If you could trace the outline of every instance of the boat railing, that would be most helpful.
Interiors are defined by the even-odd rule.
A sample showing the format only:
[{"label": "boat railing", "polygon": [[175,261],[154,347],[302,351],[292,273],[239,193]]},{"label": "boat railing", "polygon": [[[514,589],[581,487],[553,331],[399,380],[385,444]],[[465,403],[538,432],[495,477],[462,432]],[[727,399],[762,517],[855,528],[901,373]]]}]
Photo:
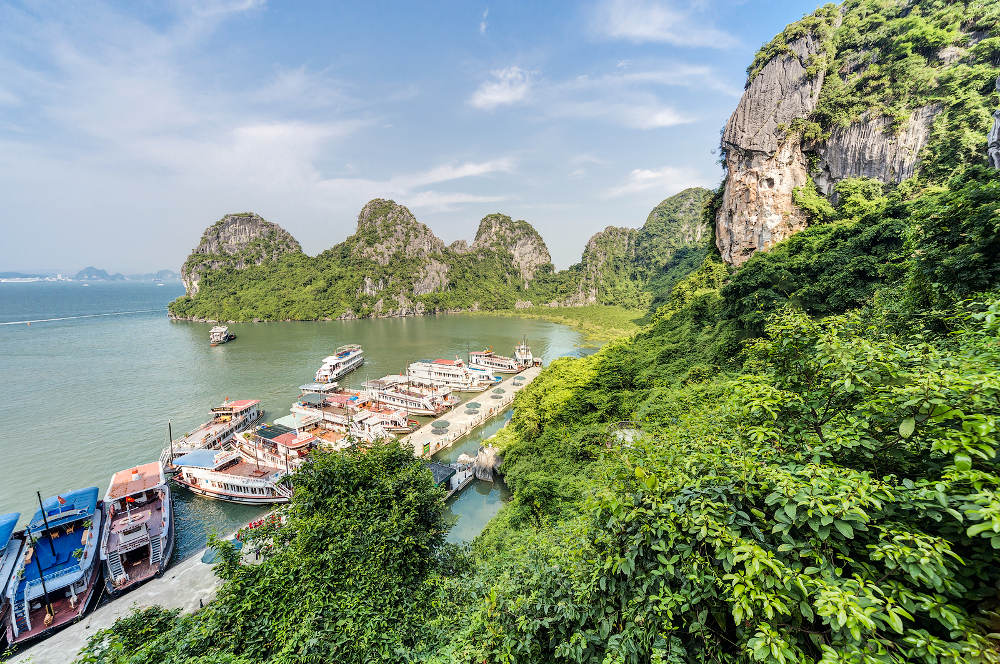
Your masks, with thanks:
[{"label": "boat railing", "polygon": [[[64,577],[71,576],[82,572],[81,567],[78,565],[62,569],[53,573],[45,575],[45,587],[49,587],[55,589],[61,588],[66,586],[53,586],[53,583]],[[44,594],[42,580],[40,579],[32,579],[25,584],[24,597],[30,600],[38,597]],[[32,592],[36,586],[39,591],[36,596]]]}]

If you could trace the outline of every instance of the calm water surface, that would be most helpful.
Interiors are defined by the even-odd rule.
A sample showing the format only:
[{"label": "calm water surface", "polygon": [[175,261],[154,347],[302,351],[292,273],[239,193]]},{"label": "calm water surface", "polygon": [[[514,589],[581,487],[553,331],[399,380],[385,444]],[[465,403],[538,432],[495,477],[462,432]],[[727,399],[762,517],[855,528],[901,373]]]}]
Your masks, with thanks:
[{"label": "calm water surface", "polygon": [[[566,327],[541,321],[501,317],[449,316],[314,323],[232,324],[238,340],[214,349],[207,344],[209,324],[168,321],[165,305],[184,291],[179,285],[46,283],[0,284],[0,512],[21,511],[24,523],[36,509],[35,490],[46,496],[94,484],[104,491],[114,471],[155,459],[166,442],[166,422],[171,420],[175,437],[206,421],[209,409],[226,398],[261,398],[269,420],[287,413],[299,385],[310,381],[322,358],[343,343],[362,343],[367,364],[341,382],[358,387],[365,379],[402,371],[410,360],[438,357],[450,358],[487,344],[508,355],[523,334],[546,363],[561,355],[582,355],[580,335]],[[203,499],[177,488],[178,555],[183,556],[202,547],[210,531],[226,533],[260,513],[262,509]],[[477,482],[449,504],[458,519],[449,539],[460,541],[473,538],[509,495],[502,484]],[[498,417],[437,457],[448,462],[464,451],[474,454],[480,443],[504,423]]]}]

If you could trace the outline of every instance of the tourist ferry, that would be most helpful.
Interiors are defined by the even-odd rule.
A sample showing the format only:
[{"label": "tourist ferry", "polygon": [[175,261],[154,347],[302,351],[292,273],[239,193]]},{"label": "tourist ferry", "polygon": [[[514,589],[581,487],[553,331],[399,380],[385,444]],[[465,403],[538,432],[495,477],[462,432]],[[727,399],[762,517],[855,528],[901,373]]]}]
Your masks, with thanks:
[{"label": "tourist ferry", "polygon": [[348,437],[367,442],[373,442],[380,439],[393,437],[386,425],[386,420],[397,424],[401,419],[404,424],[407,422],[405,412],[396,417],[387,417],[383,414],[367,409],[371,398],[359,393],[343,392],[326,396],[313,394],[302,395],[291,407],[293,422],[295,418],[315,418],[320,426],[342,432]]},{"label": "tourist ferry", "polygon": [[[20,517],[20,513],[0,514],[0,627],[5,626],[9,608],[9,606],[5,599],[9,585],[16,580],[12,579],[15,565],[22,556],[24,545],[24,533],[15,530]],[[2,638],[6,638],[5,632]],[[4,639],[0,639],[1,644]]]},{"label": "tourist ferry", "polygon": [[541,365],[541,359],[534,357],[525,339],[523,339],[521,344],[515,347],[514,358],[521,367],[524,368]]},{"label": "tourist ferry", "polygon": [[216,346],[236,339],[236,335],[231,332],[227,326],[214,326],[210,331],[209,338],[211,346]]},{"label": "tourist ferry", "polygon": [[174,545],[174,520],[170,491],[161,464],[153,462],[114,473],[104,499],[108,524],[101,541],[101,558],[105,566],[105,589],[111,597],[132,589],[154,577],[162,575],[166,569],[172,554]]},{"label": "tourist ferry", "polygon": [[409,414],[434,416],[441,415],[458,402],[456,398],[452,397],[450,388],[420,388],[410,385],[407,377],[399,374],[365,382],[364,386],[369,396],[379,404],[404,410]]},{"label": "tourist ferry", "polygon": [[25,530],[26,544],[25,553],[15,563],[12,579],[3,602],[8,606],[7,638],[11,645],[24,643],[49,634],[75,621],[87,611],[98,593],[101,566],[98,560],[104,513],[97,486],[47,498]]},{"label": "tourist ferry", "polygon": [[487,370],[497,373],[517,373],[526,368],[517,359],[499,355],[493,352],[492,348],[488,348],[482,351],[473,351],[469,353],[469,366],[475,368]]},{"label": "tourist ferry", "polygon": [[233,435],[256,423],[263,415],[259,400],[231,400],[227,397],[223,404],[211,409],[212,419],[200,426],[192,432],[176,440],[172,440],[169,446],[162,451],[160,461],[166,471],[173,471],[172,462],[177,457],[199,449],[222,449],[232,439]]},{"label": "tourist ferry", "polygon": [[349,344],[338,348],[334,355],[324,358],[322,365],[315,375],[315,381],[319,383],[326,383],[335,381],[359,367],[365,362],[361,345]]},{"label": "tourist ferry", "polygon": [[235,449],[226,450],[199,449],[179,457],[174,461],[179,472],[172,479],[200,496],[231,502],[249,504],[264,504],[285,503],[290,500],[291,490],[280,482],[287,474],[286,470],[247,460],[240,451]]},{"label": "tourist ferry", "polygon": [[467,367],[460,358],[453,360],[440,359],[419,361],[408,365],[407,376],[411,385],[422,385],[446,387],[461,391],[481,391],[501,380],[488,369]]}]

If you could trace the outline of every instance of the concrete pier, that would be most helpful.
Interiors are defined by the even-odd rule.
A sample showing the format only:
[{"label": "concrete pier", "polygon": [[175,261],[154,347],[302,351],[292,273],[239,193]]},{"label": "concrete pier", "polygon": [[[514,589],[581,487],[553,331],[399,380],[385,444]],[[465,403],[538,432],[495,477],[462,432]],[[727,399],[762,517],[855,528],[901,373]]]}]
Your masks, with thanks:
[{"label": "concrete pier", "polygon": [[[437,435],[432,432],[433,426],[429,424],[401,438],[400,443],[413,445],[415,456],[428,458],[435,453],[452,445],[477,427],[494,417],[504,412],[511,403],[518,392],[540,374],[542,367],[533,366],[480,393],[466,393],[462,403],[446,414],[434,420],[444,420],[450,423],[445,434]],[[474,401],[482,405],[475,414],[466,414],[465,403]],[[493,389],[502,388],[504,392],[499,399],[493,398]],[[522,379],[520,386],[513,383],[516,378]]]},{"label": "concrete pier", "polygon": [[153,579],[123,596],[100,607],[77,622],[25,650],[9,660],[9,664],[65,664],[74,660],[79,651],[96,631],[109,627],[120,617],[128,615],[136,608],[142,609],[157,605],[170,609],[179,608],[186,612],[194,611],[214,598],[221,581],[212,571],[212,565],[201,562],[202,550],[195,555],[170,567],[162,577]]}]

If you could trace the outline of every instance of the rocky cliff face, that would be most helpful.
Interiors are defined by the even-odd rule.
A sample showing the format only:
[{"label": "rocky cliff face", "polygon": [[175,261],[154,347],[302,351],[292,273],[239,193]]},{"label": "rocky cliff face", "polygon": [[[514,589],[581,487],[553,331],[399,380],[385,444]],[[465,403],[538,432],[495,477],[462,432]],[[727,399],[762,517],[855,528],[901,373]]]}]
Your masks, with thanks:
[{"label": "rocky cliff face", "polygon": [[932,104],[914,110],[900,130],[895,129],[890,118],[883,116],[867,116],[845,127],[834,127],[828,140],[817,145],[818,167],[813,175],[815,183],[821,192],[836,201],[834,187],[837,182],[850,177],[864,177],[877,179],[884,182],[898,183],[913,176],[915,172],[919,153],[927,142],[934,119],[942,109],[941,104]]},{"label": "rocky cliff face", "polygon": [[790,26],[761,49],[748,71],[748,82],[740,102],[725,127],[721,143],[727,171],[722,204],[716,216],[716,242],[723,259],[735,266],[805,227],[806,218],[794,203],[795,189],[812,185],[836,205],[836,184],[848,178],[869,178],[893,185],[923,172],[928,177],[949,177],[954,163],[967,163],[980,157],[973,138],[983,124],[988,91],[982,83],[996,73],[996,45],[987,38],[996,20],[976,6],[942,5],[931,0],[890,0],[875,8],[867,3],[848,1],[837,7],[827,5]]},{"label": "rocky cliff face", "polygon": [[722,148],[726,155],[727,178],[724,187],[723,202],[717,218],[716,241],[723,260],[738,266],[756,251],[766,249],[805,226],[806,218],[792,202],[793,189],[805,185],[808,176],[806,160],[798,136],[787,131],[796,119],[807,117],[815,109],[823,80],[822,74],[813,76],[807,71],[806,63],[820,52],[821,43],[808,34],[788,45],[789,51],[774,58],[752,79],[726,126],[722,140]]},{"label": "rocky cliff face", "polygon": [[410,259],[424,259],[430,256],[444,251],[445,245],[426,225],[417,221],[409,209],[390,200],[374,199],[366,204],[359,213],[355,235],[347,239],[359,256],[370,259],[381,265],[387,265],[395,256]]},{"label": "rocky cliff face", "polygon": [[301,252],[300,243],[279,225],[265,220],[257,214],[248,212],[227,215],[205,230],[199,243],[182,266],[181,277],[189,296],[197,295],[201,276],[205,271],[226,268],[241,270],[252,265],[260,265],[288,253]]},{"label": "rocky cliff face", "polygon": [[540,267],[551,263],[551,257],[543,240],[534,227],[522,220],[514,221],[508,216],[500,214],[494,214],[483,217],[470,250],[491,249],[511,253],[513,263],[526,287]]}]

